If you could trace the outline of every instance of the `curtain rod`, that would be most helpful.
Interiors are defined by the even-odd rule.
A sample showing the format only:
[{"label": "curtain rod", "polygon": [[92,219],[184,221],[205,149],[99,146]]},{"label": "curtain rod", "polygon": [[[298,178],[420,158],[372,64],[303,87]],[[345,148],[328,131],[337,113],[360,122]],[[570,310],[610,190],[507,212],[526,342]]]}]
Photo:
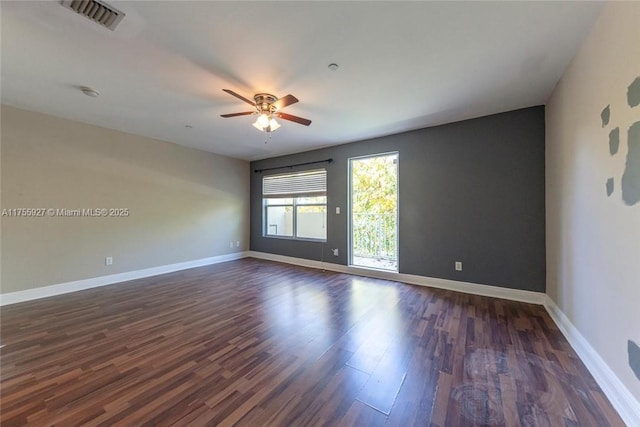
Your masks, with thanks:
[{"label": "curtain rod", "polygon": [[282,169],[290,169],[294,167],[303,166],[322,163],[333,163],[333,158],[329,158],[324,160],[307,162],[284,166],[267,168],[261,169],[255,169],[254,171],[255,173],[259,173],[267,171]]}]

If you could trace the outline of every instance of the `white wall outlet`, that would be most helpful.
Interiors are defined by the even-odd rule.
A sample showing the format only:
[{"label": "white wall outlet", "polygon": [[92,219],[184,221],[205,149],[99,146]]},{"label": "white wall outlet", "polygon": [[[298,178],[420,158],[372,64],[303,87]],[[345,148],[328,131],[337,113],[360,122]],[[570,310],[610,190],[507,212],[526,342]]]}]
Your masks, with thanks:
[{"label": "white wall outlet", "polygon": [[455,263],[455,270],[457,271],[461,271],[463,270],[462,263],[463,262],[457,261]]},{"label": "white wall outlet", "polygon": [[336,214],[340,214],[340,207],[336,207],[335,212]]},{"label": "white wall outlet", "polygon": [[106,257],[105,260],[105,265],[107,265],[108,266],[113,264],[113,257]]},{"label": "white wall outlet", "polygon": [[339,249],[337,248],[333,249],[332,249],[334,257],[335,256],[339,256]]},{"label": "white wall outlet", "polygon": [[238,241],[236,241],[236,247],[239,247],[240,246],[240,242]]}]

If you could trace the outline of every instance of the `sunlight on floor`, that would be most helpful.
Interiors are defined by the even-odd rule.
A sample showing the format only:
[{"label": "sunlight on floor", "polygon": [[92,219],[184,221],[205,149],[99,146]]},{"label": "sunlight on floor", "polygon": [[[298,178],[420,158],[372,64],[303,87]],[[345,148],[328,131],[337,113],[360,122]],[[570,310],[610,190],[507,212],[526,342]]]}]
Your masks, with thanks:
[{"label": "sunlight on floor", "polygon": [[374,258],[353,256],[352,266],[386,270],[393,271],[398,271],[397,261],[393,260]]}]

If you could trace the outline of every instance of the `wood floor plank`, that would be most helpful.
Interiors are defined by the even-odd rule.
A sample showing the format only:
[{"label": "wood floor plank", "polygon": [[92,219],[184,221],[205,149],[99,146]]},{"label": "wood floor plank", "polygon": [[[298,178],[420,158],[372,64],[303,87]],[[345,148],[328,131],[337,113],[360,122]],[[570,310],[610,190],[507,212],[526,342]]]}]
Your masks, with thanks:
[{"label": "wood floor plank", "polygon": [[0,310],[0,423],[4,426],[76,425],[91,426],[232,426],[418,426],[451,427],[479,425],[512,426],[623,426],[622,421],[544,309],[540,306],[316,270],[249,258],[8,306]]}]

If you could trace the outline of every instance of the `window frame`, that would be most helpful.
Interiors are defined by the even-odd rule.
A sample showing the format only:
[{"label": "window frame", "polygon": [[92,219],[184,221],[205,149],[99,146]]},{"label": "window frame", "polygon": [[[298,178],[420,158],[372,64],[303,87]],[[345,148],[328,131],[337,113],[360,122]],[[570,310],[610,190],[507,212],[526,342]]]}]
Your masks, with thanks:
[{"label": "window frame", "polygon": [[[325,187],[326,185],[326,169],[315,169],[317,170],[298,171],[300,172],[262,176],[263,187],[262,200],[262,237],[267,238],[319,242],[327,242],[328,216],[328,199],[326,191],[322,192],[310,192],[306,193],[302,192],[289,194],[271,195],[264,195],[264,179],[269,177],[295,175],[321,171],[325,174]],[[325,238],[298,237],[298,207],[317,207],[324,208],[324,220]],[[268,209],[275,207],[292,207],[292,231],[291,236],[285,235],[270,234],[269,218]],[[310,198],[313,197],[325,197],[324,203],[299,203],[298,198]],[[274,201],[280,199],[284,200],[291,199],[292,203],[269,203],[268,200]]]},{"label": "window frame", "polygon": [[[268,209],[271,207],[292,207],[292,217],[294,216],[295,210],[294,204],[295,198],[291,199],[293,200],[291,204],[271,204],[267,203],[267,199],[278,199],[276,198],[265,198],[263,195],[263,216],[262,220],[264,225],[263,230],[263,237],[275,238],[288,239],[293,239],[295,236],[295,227],[292,225],[292,232],[291,236],[274,234],[269,234],[269,229],[270,225],[268,219]],[[294,220],[292,219],[292,224]]]}]

